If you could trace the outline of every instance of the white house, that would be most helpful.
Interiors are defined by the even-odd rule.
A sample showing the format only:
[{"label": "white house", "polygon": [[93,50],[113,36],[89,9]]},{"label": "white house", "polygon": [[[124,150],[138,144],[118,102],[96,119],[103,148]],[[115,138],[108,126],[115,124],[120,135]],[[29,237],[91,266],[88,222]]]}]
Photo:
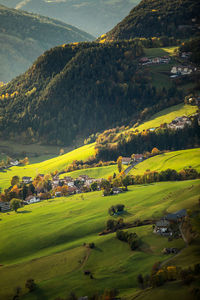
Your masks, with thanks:
[{"label": "white house", "polygon": [[36,198],[35,196],[32,195],[28,196],[25,200],[25,201],[27,204],[31,204],[35,203],[40,202],[40,198]]}]

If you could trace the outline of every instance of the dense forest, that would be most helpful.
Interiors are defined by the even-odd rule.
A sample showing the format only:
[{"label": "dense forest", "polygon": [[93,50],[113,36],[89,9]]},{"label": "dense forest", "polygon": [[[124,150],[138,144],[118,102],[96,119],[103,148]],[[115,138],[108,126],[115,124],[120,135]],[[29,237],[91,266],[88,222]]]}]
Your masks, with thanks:
[{"label": "dense forest", "polygon": [[109,32],[103,38],[107,40],[112,40],[131,39],[137,37],[155,37],[164,36],[180,38],[188,38],[195,35],[199,33],[199,25],[200,21],[199,18],[200,4],[199,0],[170,0],[166,1],[160,0],[142,0],[139,5],[132,9],[129,15]]},{"label": "dense forest", "polygon": [[174,86],[168,89],[157,89],[151,84],[151,80],[143,69],[138,69],[138,63],[136,58],[143,54],[143,47],[139,40],[103,44],[94,42],[65,45],[52,49],[41,56],[37,60],[27,72],[1,88],[0,113],[2,117],[0,121],[0,130],[3,138],[15,139],[19,137],[23,140],[31,143],[38,141],[50,144],[69,144],[79,137],[84,138],[95,132],[104,130],[113,126],[124,124],[131,120],[136,120],[141,113],[149,108],[152,113],[182,101],[183,93]]},{"label": "dense forest", "polygon": [[0,52],[0,81],[6,82],[23,72],[32,64],[35,59],[45,51],[60,44],[71,42],[90,41],[94,39],[92,36],[70,25],[42,16],[7,8],[7,7],[0,5],[0,45],[1,43]]}]

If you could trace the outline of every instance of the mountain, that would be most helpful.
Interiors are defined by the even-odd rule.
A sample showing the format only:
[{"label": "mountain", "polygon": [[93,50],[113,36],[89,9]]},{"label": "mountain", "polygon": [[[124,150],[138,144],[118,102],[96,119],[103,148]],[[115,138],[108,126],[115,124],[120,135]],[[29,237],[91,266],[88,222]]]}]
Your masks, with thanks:
[{"label": "mountain", "polygon": [[126,17],[116,26],[109,32],[107,34],[105,38],[108,40],[112,40],[131,39],[137,37],[156,37],[165,36],[179,38],[188,38],[192,36],[200,33],[199,27],[200,19],[199,14],[200,8],[200,4],[199,0],[169,0],[165,1],[161,0],[142,0],[136,7],[131,10],[130,14]]},{"label": "mountain", "polygon": [[23,72],[32,64],[34,60],[46,50],[57,45],[65,43],[85,41],[90,41],[94,38],[92,36],[70,25],[68,25],[59,21],[38,15],[33,14],[8,8],[4,6],[0,5],[0,45],[1,43],[0,52],[0,81],[6,82]]},{"label": "mountain", "polygon": [[[150,95],[155,93],[147,83],[147,87],[141,88],[142,83],[139,74],[135,77],[137,68],[137,64],[134,60],[143,53],[143,47],[135,42],[124,42],[107,44],[94,43],[84,43],[64,45],[52,49],[40,56],[30,69],[24,74],[18,77],[8,84],[1,88],[0,113],[1,117],[0,122],[1,133],[5,132],[5,137],[19,134],[21,138],[30,137],[29,133],[31,133],[31,140],[34,139],[53,144],[58,143],[70,143],[79,136],[84,137],[91,133],[122,122],[144,108],[148,103]],[[140,98],[140,104],[137,105],[135,98]]]},{"label": "mountain", "polygon": [[31,12],[41,14],[53,18],[55,18],[64,22],[71,24],[88,32],[95,36],[99,36],[112,28],[128,14],[133,7],[139,3],[139,0],[59,0],[50,0],[52,1],[44,0],[24,0],[26,1],[18,0],[0,0],[1,4],[11,7],[24,10]]}]

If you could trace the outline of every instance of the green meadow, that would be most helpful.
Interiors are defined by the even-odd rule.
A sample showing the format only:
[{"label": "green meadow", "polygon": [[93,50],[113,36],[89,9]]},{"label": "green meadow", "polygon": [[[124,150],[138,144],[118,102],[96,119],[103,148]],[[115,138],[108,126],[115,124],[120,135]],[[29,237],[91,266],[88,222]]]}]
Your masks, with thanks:
[{"label": "green meadow", "polygon": [[68,172],[60,175],[59,178],[63,178],[66,176],[71,176],[72,178],[76,178],[80,176],[81,175],[87,175],[92,178],[108,178],[108,176],[113,175],[115,172],[117,175],[118,171],[117,165],[111,165],[109,166],[99,167],[84,169],[71,172]]},{"label": "green meadow", "polygon": [[0,187],[4,189],[10,185],[10,181],[13,176],[18,175],[21,179],[24,175],[25,176],[35,177],[37,174],[42,173],[47,174],[56,170],[60,171],[66,167],[68,165],[74,160],[85,160],[90,156],[94,155],[94,143],[92,144],[86,145],[72,151],[66,154],[47,160],[44,161],[40,163],[31,164],[26,166],[19,166],[10,168],[4,171],[0,171]]},{"label": "green meadow", "polygon": [[[128,192],[112,196],[102,197],[102,192],[95,192],[48,200],[19,209],[18,213],[11,212],[0,214],[0,279],[0,299],[12,299],[15,286],[22,286],[22,295],[20,299],[54,299],[59,296],[66,297],[72,290],[79,296],[92,295],[97,292],[102,292],[106,288],[117,288],[122,296],[138,292],[136,278],[139,273],[148,274],[156,261],[163,261],[173,256],[165,256],[161,252],[164,247],[176,247],[183,250],[180,254],[184,256],[185,245],[182,239],[169,242],[167,238],[160,237],[152,233],[152,225],[129,229],[129,231],[137,233],[141,241],[141,245],[139,251],[131,251],[127,243],[122,242],[116,239],[115,234],[110,234],[103,236],[98,235],[105,227],[105,223],[109,219],[108,208],[112,205],[121,203],[125,205],[125,212],[123,216],[125,223],[139,219],[156,218],[161,217],[167,213],[176,211],[182,208],[192,208],[197,206],[200,189],[200,180],[177,182],[165,182],[146,185],[130,186]],[[37,286],[36,292],[28,293],[24,287],[25,281],[29,278],[34,278]],[[186,263],[189,265],[199,261],[199,257],[188,251]],[[91,279],[83,274],[83,270],[90,270],[95,278]],[[92,249],[86,248],[83,243],[94,242],[96,247]]]},{"label": "green meadow", "polygon": [[191,167],[196,169],[199,173],[200,171],[200,148],[194,148],[196,149],[191,149],[176,151],[169,152],[158,155],[143,161],[134,167],[130,172],[130,174],[135,175],[140,175],[144,174],[147,170],[160,172],[161,171],[168,169],[174,169],[178,171],[182,170],[183,168],[187,168]]},{"label": "green meadow", "polygon": [[170,123],[177,117],[186,116],[190,116],[196,113],[198,108],[197,107],[197,106],[186,105],[182,103],[183,104],[175,105],[177,106],[172,106],[157,113],[152,116],[150,120],[146,121],[137,127],[130,130],[136,130],[136,129],[140,132],[147,129],[159,127],[161,124],[165,123],[169,124]]}]

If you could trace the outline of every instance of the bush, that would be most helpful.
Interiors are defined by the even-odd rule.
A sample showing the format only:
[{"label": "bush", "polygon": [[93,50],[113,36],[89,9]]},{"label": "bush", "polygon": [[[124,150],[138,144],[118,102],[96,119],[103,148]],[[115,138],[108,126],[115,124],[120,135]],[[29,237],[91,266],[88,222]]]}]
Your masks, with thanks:
[{"label": "bush", "polygon": [[34,283],[34,279],[28,279],[26,282],[25,286],[28,290],[29,288],[29,292],[33,292],[35,290],[36,286],[35,281]]}]

